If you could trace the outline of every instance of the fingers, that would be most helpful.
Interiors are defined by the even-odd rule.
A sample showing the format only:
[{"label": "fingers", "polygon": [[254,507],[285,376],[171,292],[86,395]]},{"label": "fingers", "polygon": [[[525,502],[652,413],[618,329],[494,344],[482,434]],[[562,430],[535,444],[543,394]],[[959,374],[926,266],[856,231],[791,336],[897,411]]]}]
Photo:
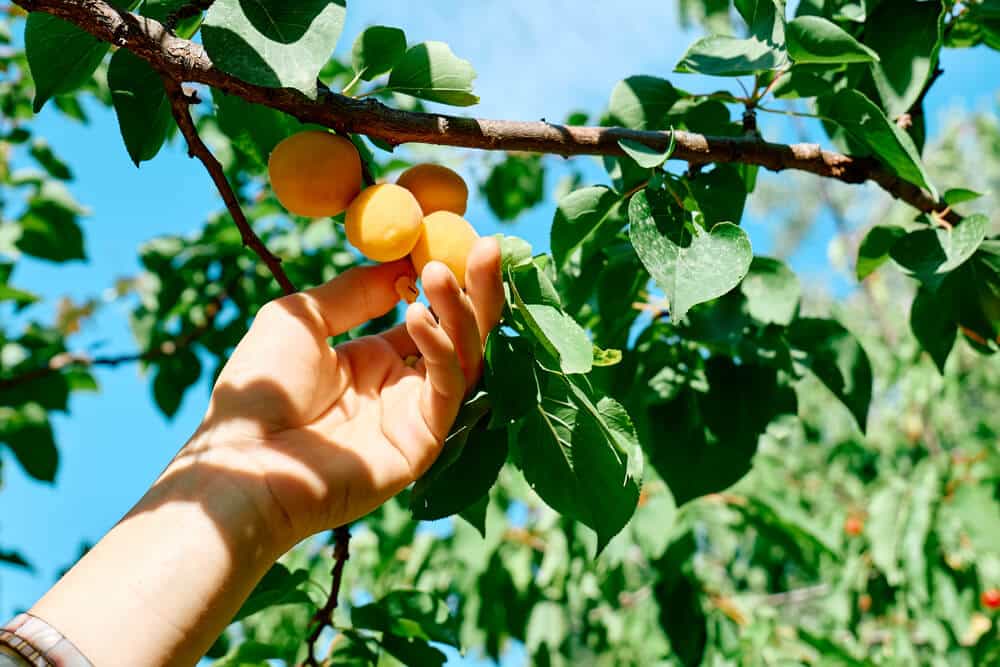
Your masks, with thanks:
[{"label": "fingers", "polygon": [[401,300],[396,281],[401,277],[415,278],[415,272],[408,258],[378,265],[354,267],[324,284],[278,301],[301,299],[321,320],[327,336],[336,336],[390,311]]},{"label": "fingers", "polygon": [[409,306],[406,313],[406,329],[423,358],[426,371],[426,379],[423,385],[420,400],[421,412],[430,431],[442,443],[457,415],[465,393],[466,383],[453,340],[424,305],[416,303]]},{"label": "fingers", "polygon": [[411,356],[415,356],[419,355],[419,350],[410,335],[405,323],[397,325],[379,335],[388,342],[399,356],[404,359]]},{"label": "fingers", "polygon": [[467,291],[473,305],[478,329],[483,341],[491,330],[496,326],[501,316],[505,300],[500,268],[501,264],[501,256],[499,242],[494,237],[485,237],[478,240],[474,245],[467,261],[466,274]]},{"label": "fingers", "polygon": [[466,388],[473,387],[478,380],[482,359],[482,340],[479,331],[474,310],[469,298],[461,290],[454,276],[447,266],[440,262],[432,261],[425,266],[421,278],[428,301],[441,326],[453,343],[465,380]]}]

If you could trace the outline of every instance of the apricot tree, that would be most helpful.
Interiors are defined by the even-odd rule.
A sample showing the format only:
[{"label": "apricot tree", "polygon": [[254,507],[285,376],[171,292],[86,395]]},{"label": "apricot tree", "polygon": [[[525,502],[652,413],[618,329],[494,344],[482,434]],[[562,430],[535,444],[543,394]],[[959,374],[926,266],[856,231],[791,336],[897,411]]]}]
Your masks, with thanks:
[{"label": "apricot tree", "polygon": [[[606,109],[557,122],[488,120],[427,111],[424,104],[474,106],[474,68],[440,41],[411,44],[401,29],[374,25],[355,37],[349,63],[331,58],[348,11],[343,0],[14,0],[2,29],[23,24],[24,49],[5,54],[0,149],[26,151],[45,173],[0,175],[25,204],[17,219],[3,221],[0,299],[21,310],[36,298],[9,278],[20,254],[59,262],[84,256],[79,207],[62,185],[69,171],[46,144],[33,140],[29,117],[48,103],[79,117],[79,95],[90,92],[114,107],[127,153],[137,166],[153,158],[176,132],[206,169],[226,206],[195,237],[155,237],[139,251],[146,278],[118,285],[121,294],[134,294],[135,353],[103,357],[73,351],[66,338],[96,303],[72,305],[57,327],[36,322],[0,331],[0,441],[33,477],[52,480],[58,460],[48,412],[67,409],[70,394],[94,387],[92,367],[139,362],[151,372],[154,401],[171,416],[207,362],[221,364],[263,302],[325,279],[361,260],[343,240],[374,261],[441,259],[458,275],[476,231],[465,218],[469,190],[460,176],[438,165],[411,166],[401,145],[417,143],[505,152],[479,190],[499,220],[509,220],[543,200],[545,155],[601,157],[608,174],[602,183],[574,183],[558,199],[546,254],[513,236],[502,237],[507,305],[502,324],[486,341],[484,380],[466,403],[438,461],[408,492],[370,517],[353,544],[346,526],[335,531],[333,557],[297,550],[268,574],[213,651],[223,664],[374,664],[387,655],[407,665],[442,664],[445,657],[432,643],[476,648],[497,659],[507,638],[518,639],[540,665],[600,657],[608,664],[692,664],[734,658],[769,631],[732,640],[748,623],[743,610],[696,569],[698,556],[735,555],[747,529],[772,541],[749,544],[746,588],[765,596],[844,594],[821,628],[800,628],[787,652],[864,665],[868,640],[830,630],[847,625],[866,595],[864,614],[920,617],[921,657],[981,660],[995,650],[996,629],[920,616],[930,599],[958,610],[975,586],[1000,583],[1000,568],[941,567],[935,545],[973,544],[977,554],[999,550],[995,522],[976,528],[970,518],[992,501],[988,475],[962,469],[975,479],[943,513],[957,532],[932,524],[932,502],[960,472],[913,457],[914,491],[866,458],[863,441],[876,379],[872,362],[888,358],[885,385],[912,386],[888,337],[912,336],[942,374],[950,357],[995,393],[996,372],[969,361],[971,354],[992,355],[1000,342],[1000,240],[969,186],[939,189],[927,167],[924,98],[939,77],[941,48],[1000,47],[1000,11],[993,1],[807,0],[790,17],[782,0],[705,3],[700,12],[718,31],[692,43],[674,71],[741,81],[742,91],[690,92],[659,76],[631,75],[614,86]],[[871,182],[907,207],[905,214],[872,225],[856,248],[858,281],[894,264],[916,288],[907,333],[887,322],[887,336],[863,341],[839,320],[802,311],[800,280],[781,259],[755,255],[741,221],[761,167],[852,184]],[[838,492],[856,502],[862,475],[875,479],[872,516],[854,506],[829,510],[829,522],[856,542],[832,540],[803,515],[811,501],[727,494],[752,468],[775,469],[758,451],[781,441],[826,442],[808,415],[817,398],[837,416],[853,474]],[[757,127],[760,113],[802,114],[821,121],[830,146],[770,142]],[[415,531],[416,521],[460,517],[436,546]],[[969,443],[989,440],[996,413],[962,435]],[[861,585],[831,564],[840,558],[872,576]],[[343,580],[372,600],[344,610]],[[790,471],[824,464],[804,453],[787,461]],[[877,546],[866,560],[852,547],[865,535]],[[781,100],[807,100],[810,112],[779,109]],[[891,522],[896,507],[912,520],[913,532]],[[700,512],[712,503],[726,507],[715,523]],[[351,547],[364,572],[344,567]],[[509,517],[527,506],[529,519]]]}]

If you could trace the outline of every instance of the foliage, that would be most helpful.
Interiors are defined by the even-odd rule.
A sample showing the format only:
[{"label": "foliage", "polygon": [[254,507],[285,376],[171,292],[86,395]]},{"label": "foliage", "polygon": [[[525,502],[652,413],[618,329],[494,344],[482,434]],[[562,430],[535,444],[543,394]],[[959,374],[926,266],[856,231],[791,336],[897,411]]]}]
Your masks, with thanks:
[{"label": "foliage", "polygon": [[[355,604],[337,611],[333,664],[444,664],[443,644],[499,659],[512,640],[522,645],[533,664],[670,665],[769,664],[987,664],[997,656],[997,627],[978,607],[979,591],[1000,585],[998,368],[991,357],[1000,341],[1000,246],[992,199],[978,196],[1000,183],[1000,131],[992,116],[970,117],[984,165],[970,171],[956,131],[928,143],[921,108],[942,48],[1000,47],[1000,11],[989,2],[803,0],[789,18],[783,0],[682,1],[683,17],[702,20],[712,33],[691,44],[675,71],[753,79],[745,95],[692,93],[659,76],[627,76],[611,90],[607,109],[593,110],[602,124],[672,133],[666,152],[625,139],[622,156],[604,158],[605,183],[575,183],[557,200],[547,254],[510,235],[502,238],[507,308],[486,346],[485,378],[464,406],[441,456],[424,478],[357,526],[345,586]],[[152,398],[167,417],[176,413],[188,388],[218,370],[260,306],[280,293],[270,274],[247,251],[229,213],[216,213],[191,237],[155,237],[138,250],[144,272],[114,287],[131,308],[136,354],[118,360],[73,354],[72,335],[100,303],[66,304],[55,323],[16,272],[25,257],[63,263],[87,258],[80,220],[90,212],[67,193],[72,171],[31,127],[32,112],[47,104],[85,124],[84,95],[115,108],[127,156],[137,164],[152,159],[177,132],[158,73],[126,49],[114,51],[61,18],[11,13],[0,25],[0,41],[22,30],[24,47],[0,51],[0,443],[29,476],[52,483],[59,467],[50,414],[69,410],[73,392],[97,389],[90,366],[136,360],[149,373]],[[822,305],[781,258],[755,255],[741,222],[748,201],[774,199],[751,165],[727,162],[672,171],[673,130],[753,138],[753,119],[773,99],[807,99],[835,147],[880,163],[909,186],[940,194],[950,209],[922,215],[901,207],[871,219],[852,263],[869,299]],[[329,57],[344,28],[345,3],[217,0],[202,18],[185,22],[176,32],[199,37],[218,68],[251,84],[294,88],[313,98],[327,87],[418,110],[424,101],[457,106],[475,105],[474,67],[441,42],[410,43],[401,29],[374,25],[356,36],[347,64]],[[199,131],[219,159],[250,223],[299,286],[319,283],[357,263],[337,220],[287,216],[266,184],[264,164],[274,144],[304,126],[282,113],[211,89],[194,108]],[[302,661],[310,617],[329,581],[329,556],[310,542],[289,553],[263,580],[211,654],[220,666]],[[546,160],[512,153],[491,165],[481,191],[498,220],[511,220],[545,199]],[[407,163],[354,137],[372,174],[381,178]],[[133,10],[163,20],[176,3],[146,1]],[[0,548],[0,562],[25,568],[25,557]],[[455,516],[433,534],[416,522]],[[863,535],[844,534],[847,517],[865,522]],[[795,184],[804,203],[823,197]],[[908,316],[898,295],[915,293]],[[394,314],[356,333],[387,326]]]}]

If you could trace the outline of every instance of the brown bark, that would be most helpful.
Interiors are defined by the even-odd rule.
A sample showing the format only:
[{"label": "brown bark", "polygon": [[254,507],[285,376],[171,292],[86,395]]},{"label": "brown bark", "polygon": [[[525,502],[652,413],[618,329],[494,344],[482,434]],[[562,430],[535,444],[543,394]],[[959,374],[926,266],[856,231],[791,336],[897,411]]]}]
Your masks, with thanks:
[{"label": "brown bark", "polygon": [[[50,13],[66,19],[100,39],[130,50],[172,80],[202,83],[247,100],[286,112],[304,122],[315,123],[340,131],[362,134],[394,144],[423,143],[490,150],[522,151],[563,155],[621,155],[620,140],[629,139],[662,151],[668,144],[669,132],[631,130],[619,127],[568,126],[540,121],[504,121],[395,110],[371,98],[359,100],[321,89],[315,100],[294,89],[270,88],[246,83],[216,68],[200,45],[170,34],[160,23],[113,7],[103,0],[13,0],[25,9]],[[872,180],[893,196],[924,212],[944,211],[947,207],[923,189],[899,178],[876,160],[856,158],[822,149],[816,144],[780,144],[763,141],[753,136],[721,137],[678,131],[673,158],[696,164],[729,162],[758,165],[774,171],[794,169],[851,183]],[[945,218],[955,223],[961,218],[952,211],[946,211]]]}]

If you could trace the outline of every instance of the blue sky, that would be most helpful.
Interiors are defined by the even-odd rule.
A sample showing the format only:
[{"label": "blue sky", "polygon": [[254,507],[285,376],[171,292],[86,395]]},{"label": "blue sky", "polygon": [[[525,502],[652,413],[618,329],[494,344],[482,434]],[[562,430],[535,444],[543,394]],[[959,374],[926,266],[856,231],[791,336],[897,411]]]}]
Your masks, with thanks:
[{"label": "blue sky", "polygon": [[[463,3],[429,0],[413,3],[368,0],[351,4],[340,53],[347,52],[356,33],[375,22],[404,28],[411,43],[429,39],[445,41],[476,66],[481,104],[467,111],[479,116],[518,119],[562,119],[573,109],[601,110],[615,82],[633,73],[666,76],[688,90],[717,90],[720,83],[670,72],[693,36],[678,29],[674,3],[667,0],[618,0],[612,5],[597,3],[589,7],[569,0],[485,0]],[[55,487],[29,481],[12,461],[6,460],[4,486],[0,494],[0,545],[19,548],[37,567],[33,575],[0,568],[0,617],[29,606],[52,582],[57,571],[75,558],[82,541],[96,541],[138,498],[196,426],[208,397],[205,382],[189,393],[177,418],[166,421],[151,404],[149,383],[133,365],[113,370],[98,370],[101,393],[74,397],[71,416],[55,418],[62,461]],[[34,127],[74,169],[73,194],[93,212],[84,222],[89,262],[60,265],[26,261],[17,269],[16,282],[53,300],[65,295],[81,298],[100,293],[117,278],[137,272],[136,247],[155,234],[194,232],[221,203],[204,170],[176,143],[137,170],[129,160],[120,141],[113,114],[90,105],[93,122],[88,128],[67,121],[47,107]],[[946,72],[927,98],[932,135],[939,116],[945,109],[986,107],[995,95],[1000,54],[983,49],[944,52],[942,62]],[[102,339],[110,352],[131,350],[125,306],[111,306],[94,319],[80,338],[81,344]],[[554,203],[551,198],[504,231],[528,238],[539,249],[545,249]],[[797,271],[820,272],[833,228],[823,222],[794,261]],[[756,251],[766,252],[768,242],[765,220],[747,222]],[[482,204],[473,203],[470,218],[484,234],[497,229]],[[777,138],[789,133],[781,117],[762,118],[764,134]],[[446,152],[447,159],[459,159],[470,154],[457,150]],[[601,171],[589,167],[587,173],[599,179]]]}]

